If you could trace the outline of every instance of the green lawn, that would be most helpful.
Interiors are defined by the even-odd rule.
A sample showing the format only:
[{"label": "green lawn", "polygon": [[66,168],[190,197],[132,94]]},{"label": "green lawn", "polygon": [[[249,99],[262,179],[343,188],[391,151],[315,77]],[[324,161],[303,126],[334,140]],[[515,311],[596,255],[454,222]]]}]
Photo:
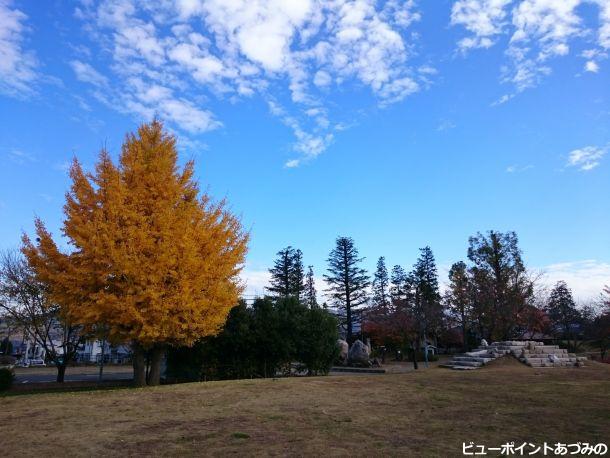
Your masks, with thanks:
[{"label": "green lawn", "polygon": [[241,454],[268,455],[348,455],[461,456],[463,441],[498,446],[507,441],[540,443],[571,442],[610,442],[610,366],[594,363],[579,369],[532,369],[506,357],[481,370],[461,372],[438,368],[401,374],[255,380],[199,383],[112,391],[26,395],[1,398],[0,422],[3,426],[2,456],[181,456]]}]

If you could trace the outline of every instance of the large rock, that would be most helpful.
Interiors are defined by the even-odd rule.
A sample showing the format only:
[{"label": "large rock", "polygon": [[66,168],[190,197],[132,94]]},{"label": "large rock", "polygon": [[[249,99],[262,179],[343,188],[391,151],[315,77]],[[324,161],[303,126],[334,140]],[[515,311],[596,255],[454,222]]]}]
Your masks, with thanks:
[{"label": "large rock", "polygon": [[339,359],[343,364],[347,364],[348,358],[349,347],[348,343],[344,340],[340,339],[337,340],[337,345],[339,349]]},{"label": "large rock", "polygon": [[370,365],[370,352],[369,347],[359,340],[356,340],[349,349],[348,358],[349,364],[356,366],[369,367]]}]

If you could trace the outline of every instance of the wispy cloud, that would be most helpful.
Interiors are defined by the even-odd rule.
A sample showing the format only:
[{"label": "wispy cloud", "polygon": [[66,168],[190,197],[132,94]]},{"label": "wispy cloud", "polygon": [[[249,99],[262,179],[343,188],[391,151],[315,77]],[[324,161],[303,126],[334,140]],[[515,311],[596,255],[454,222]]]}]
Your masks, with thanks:
[{"label": "wispy cloud", "polygon": [[509,173],[518,173],[527,171],[533,169],[534,167],[533,165],[529,164],[530,165],[523,166],[515,165],[511,165],[506,168],[506,172]]},{"label": "wispy cloud", "polygon": [[82,62],[78,60],[72,60],[70,64],[78,80],[97,86],[106,86],[108,83],[108,79],[93,68],[90,64]]},{"label": "wispy cloud", "polygon": [[543,275],[541,279],[546,286],[551,287],[557,282],[561,280],[565,281],[572,290],[576,298],[583,300],[592,300],[597,299],[605,286],[610,284],[610,263],[597,260],[585,260],[581,261],[567,262],[553,264],[540,269]]},{"label": "wispy cloud", "polygon": [[[584,65],[587,72],[598,72],[600,60],[604,59],[610,47],[610,3],[606,0],[566,0],[560,1],[538,0],[456,0],[452,6],[451,25],[463,27],[468,33],[457,42],[457,49],[464,53],[476,48],[489,48],[505,37],[506,45],[505,53],[509,61],[501,69],[502,81],[513,84],[516,93],[535,86],[552,71],[551,59],[568,55],[575,40],[583,40],[594,47],[582,54],[587,60]],[[586,25],[580,7],[585,4],[592,5],[597,9],[599,19],[596,30],[594,25]],[[509,100],[515,93],[505,96],[494,104],[497,105]]]},{"label": "wispy cloud", "polygon": [[16,97],[24,97],[32,94],[34,84],[38,77],[36,68],[37,64],[34,53],[24,47],[25,36],[28,31],[26,24],[27,16],[19,10],[12,7],[12,0],[0,0],[0,93]]},{"label": "wispy cloud", "polygon": [[29,163],[37,162],[35,156],[27,152],[17,149],[11,149],[7,154],[10,161],[17,164],[22,165]]},{"label": "wispy cloud", "polygon": [[453,129],[457,126],[456,125],[453,121],[449,120],[442,120],[439,124],[436,129],[438,132],[442,132]]},{"label": "wispy cloud", "polygon": [[[414,1],[388,0],[379,5],[368,0],[338,0],[331,2],[308,0],[296,2],[253,0],[222,1],[218,0],[185,0],[174,2],[143,3],[130,0],[103,0],[99,2],[81,2],[76,14],[112,55],[112,75],[103,74],[88,62],[77,60],[71,62],[78,78],[98,88],[95,92],[97,98],[110,106],[143,118],[158,112],[179,128],[191,132],[202,132],[222,126],[210,108],[209,96],[234,101],[257,94],[268,100],[271,87],[287,94],[289,100],[282,100],[284,115],[279,118],[293,131],[296,139],[293,150],[300,155],[285,165],[294,166],[320,155],[332,142],[336,126],[326,96],[330,89],[355,83],[368,88],[382,106],[398,102],[429,84],[432,67],[424,66],[421,71],[409,63],[415,54],[405,32],[419,17]],[[98,90],[110,80],[112,87]]]},{"label": "wispy cloud", "polygon": [[608,153],[608,147],[587,146],[582,148],[571,151],[568,156],[567,166],[576,168],[581,171],[590,171],[599,166],[603,158]]}]

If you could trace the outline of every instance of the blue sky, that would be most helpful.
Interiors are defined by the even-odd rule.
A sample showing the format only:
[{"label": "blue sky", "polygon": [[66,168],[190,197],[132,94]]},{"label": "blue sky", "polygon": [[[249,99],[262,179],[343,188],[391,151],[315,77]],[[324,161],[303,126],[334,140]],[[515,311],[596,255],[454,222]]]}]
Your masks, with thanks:
[{"label": "blue sky", "polygon": [[610,156],[610,1],[602,0],[313,1],[161,0],[153,3],[128,0],[34,1],[0,0],[0,249],[17,246],[21,231],[31,232],[35,215],[42,217],[54,233],[59,234],[63,196],[69,184],[65,165],[75,155],[89,168],[103,144],[116,156],[125,133],[157,114],[178,137],[182,160],[195,157],[199,181],[214,197],[226,197],[253,235],[245,273],[250,292],[261,292],[276,251],[289,244],[301,248],[319,277],[337,235],[353,236],[371,272],[378,256],[385,255],[389,265],[412,266],[422,246],[431,245],[443,273],[452,262],[465,258],[468,236],[488,229],[517,231],[528,267],[545,273],[544,283],[566,279],[580,299],[593,298],[610,279]]}]

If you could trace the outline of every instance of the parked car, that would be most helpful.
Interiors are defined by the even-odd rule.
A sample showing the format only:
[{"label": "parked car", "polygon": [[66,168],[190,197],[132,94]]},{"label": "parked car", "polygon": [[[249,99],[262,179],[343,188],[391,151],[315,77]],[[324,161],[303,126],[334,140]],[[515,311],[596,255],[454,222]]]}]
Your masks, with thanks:
[{"label": "parked car", "polygon": [[46,365],[43,359],[39,358],[29,359],[29,366],[32,367],[39,366],[37,367],[42,367],[46,366]]}]

